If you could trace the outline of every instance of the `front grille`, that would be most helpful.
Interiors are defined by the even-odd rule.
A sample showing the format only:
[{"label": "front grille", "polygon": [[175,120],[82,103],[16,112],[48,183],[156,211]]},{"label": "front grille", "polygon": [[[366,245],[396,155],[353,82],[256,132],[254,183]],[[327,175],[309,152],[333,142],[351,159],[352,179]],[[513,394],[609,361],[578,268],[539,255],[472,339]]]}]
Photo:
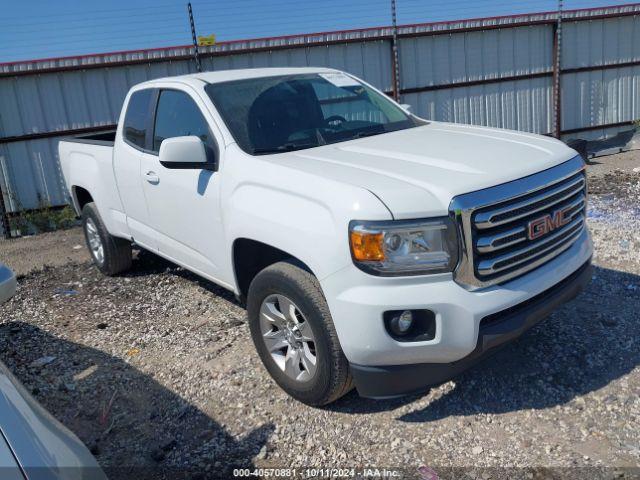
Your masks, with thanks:
[{"label": "front grille", "polygon": [[[579,156],[556,167],[516,181],[453,198],[450,214],[456,218],[463,241],[463,253],[455,274],[457,282],[473,287],[482,287],[497,284],[512,279],[544,264],[571,246],[585,229],[586,189],[586,179],[584,171],[584,163]],[[544,217],[548,218],[543,226],[545,230],[538,238],[529,239],[529,223]],[[559,211],[563,211],[562,222],[553,223],[554,216]]]}]

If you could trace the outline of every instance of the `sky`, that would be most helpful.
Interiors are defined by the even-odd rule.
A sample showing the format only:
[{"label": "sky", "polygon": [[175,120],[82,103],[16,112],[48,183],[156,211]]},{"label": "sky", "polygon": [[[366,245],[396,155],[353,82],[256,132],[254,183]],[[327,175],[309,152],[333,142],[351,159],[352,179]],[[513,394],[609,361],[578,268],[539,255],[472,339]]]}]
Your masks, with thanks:
[{"label": "sky", "polygon": [[[11,0],[0,0],[0,63],[14,61],[191,44],[191,33],[188,19],[186,1],[156,0],[112,0],[108,1],[76,0],[25,0],[18,2]],[[209,0],[192,0],[197,35],[215,34],[218,41],[253,38],[388,25],[392,22],[390,0],[237,0],[224,2]],[[397,0],[398,23],[403,24],[450,20],[553,10],[557,8],[557,0]],[[565,9],[596,7],[605,5],[635,3],[627,0],[564,0]]]}]

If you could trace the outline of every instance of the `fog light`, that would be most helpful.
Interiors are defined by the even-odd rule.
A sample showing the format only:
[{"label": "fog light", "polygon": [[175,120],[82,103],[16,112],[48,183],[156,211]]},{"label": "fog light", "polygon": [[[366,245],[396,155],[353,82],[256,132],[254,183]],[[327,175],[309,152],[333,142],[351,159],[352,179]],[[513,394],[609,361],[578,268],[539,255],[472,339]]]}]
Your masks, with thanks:
[{"label": "fog light", "polygon": [[416,342],[434,340],[436,332],[436,316],[434,312],[428,309],[418,309],[414,310],[392,310],[383,312],[383,318],[384,326],[389,335],[395,340],[399,342]]},{"label": "fog light", "polygon": [[409,332],[413,324],[413,314],[410,310],[406,310],[395,316],[391,320],[390,325],[393,331],[397,335],[404,335]]}]

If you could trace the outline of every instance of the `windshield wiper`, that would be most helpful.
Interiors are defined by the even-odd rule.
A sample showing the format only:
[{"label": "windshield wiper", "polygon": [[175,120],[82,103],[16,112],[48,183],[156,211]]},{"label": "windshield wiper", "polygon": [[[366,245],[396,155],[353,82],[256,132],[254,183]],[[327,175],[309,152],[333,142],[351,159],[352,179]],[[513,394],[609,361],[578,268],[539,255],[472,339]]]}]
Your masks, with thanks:
[{"label": "windshield wiper", "polygon": [[362,131],[355,134],[352,138],[353,139],[357,139],[380,134],[385,133],[385,130],[375,130],[373,131]]},{"label": "windshield wiper", "polygon": [[322,145],[319,143],[311,143],[301,144],[289,143],[285,143],[285,144],[270,148],[258,148],[253,150],[252,154],[258,154],[279,153],[297,150],[316,147]]}]

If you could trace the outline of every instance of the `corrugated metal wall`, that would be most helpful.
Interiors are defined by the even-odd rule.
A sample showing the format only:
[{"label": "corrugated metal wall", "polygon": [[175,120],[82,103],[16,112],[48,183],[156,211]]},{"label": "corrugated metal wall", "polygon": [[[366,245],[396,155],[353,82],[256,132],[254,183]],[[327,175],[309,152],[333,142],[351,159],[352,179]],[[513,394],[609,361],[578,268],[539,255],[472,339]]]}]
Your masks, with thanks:
[{"label": "corrugated metal wall", "polygon": [[[627,16],[580,22],[565,22],[563,32],[562,69],[569,71],[562,74],[562,126],[563,130],[623,122],[640,118],[640,65],[630,65],[625,67],[583,71],[591,67],[636,63],[640,61],[640,16]],[[616,127],[608,129],[597,129],[579,134],[581,138],[592,139],[617,133],[630,127]]]},{"label": "corrugated metal wall", "polygon": [[504,82],[419,93],[406,94],[403,98],[403,102],[411,104],[418,115],[428,119],[451,122],[504,128],[544,134],[551,131],[552,115],[551,79],[537,78],[525,80]]},{"label": "corrugated metal wall", "polygon": [[[553,49],[554,27],[552,13],[527,16],[403,27],[399,29],[400,87],[402,102],[411,104],[416,114],[430,119],[514,129],[546,134],[553,131]],[[188,46],[167,50],[126,53],[0,66],[0,137],[14,137],[116,124],[124,97],[130,86],[149,79],[194,72]],[[593,66],[639,62],[640,53],[640,5],[635,5],[631,16],[628,8],[573,12],[573,19],[591,15],[593,20],[584,21],[566,20],[563,25],[562,62],[562,128],[566,130],[632,120],[640,117],[640,64],[588,71]],[[269,39],[227,44],[204,48],[203,69],[208,70],[279,66],[328,66],[351,72],[387,92],[394,89],[390,29],[384,28],[277,39]],[[57,136],[48,138],[0,140],[0,182],[7,211],[38,207],[42,203],[64,205],[67,197],[57,158]],[[585,138],[611,133],[617,129],[600,129],[579,134]],[[619,12],[628,16],[600,18]]]},{"label": "corrugated metal wall", "polygon": [[[109,125],[116,123],[125,96],[130,86],[151,78],[189,73],[190,62],[185,61],[167,64],[138,65],[118,68],[41,74],[31,76],[0,78],[0,136],[14,136]],[[68,197],[61,174],[57,150],[58,137],[53,137],[0,144],[0,180],[6,209],[10,212],[47,205],[64,205]]]},{"label": "corrugated metal wall", "polygon": [[[400,76],[402,89],[418,89],[425,87],[529,75],[552,71],[552,36],[551,27],[547,25],[532,26],[461,33],[448,36],[443,35],[402,40],[400,45],[401,71]],[[403,101],[414,106],[417,114],[429,119],[514,129],[538,133],[547,133],[551,131],[551,76],[547,78],[533,78],[404,94]]]},{"label": "corrugated metal wall", "polygon": [[[195,72],[192,60],[183,60],[138,65],[0,78],[0,137],[13,136],[116,124],[126,92],[132,85],[155,78]],[[352,72],[384,90],[391,89],[391,61],[388,43],[382,40],[368,42],[316,47],[305,47],[281,51],[248,53],[215,58],[203,58],[203,70],[216,70],[281,66],[328,66]],[[58,137],[0,144],[0,180],[7,211],[12,212],[27,208],[36,208],[44,204],[59,205],[67,203],[67,194],[60,171],[57,150]]]}]

